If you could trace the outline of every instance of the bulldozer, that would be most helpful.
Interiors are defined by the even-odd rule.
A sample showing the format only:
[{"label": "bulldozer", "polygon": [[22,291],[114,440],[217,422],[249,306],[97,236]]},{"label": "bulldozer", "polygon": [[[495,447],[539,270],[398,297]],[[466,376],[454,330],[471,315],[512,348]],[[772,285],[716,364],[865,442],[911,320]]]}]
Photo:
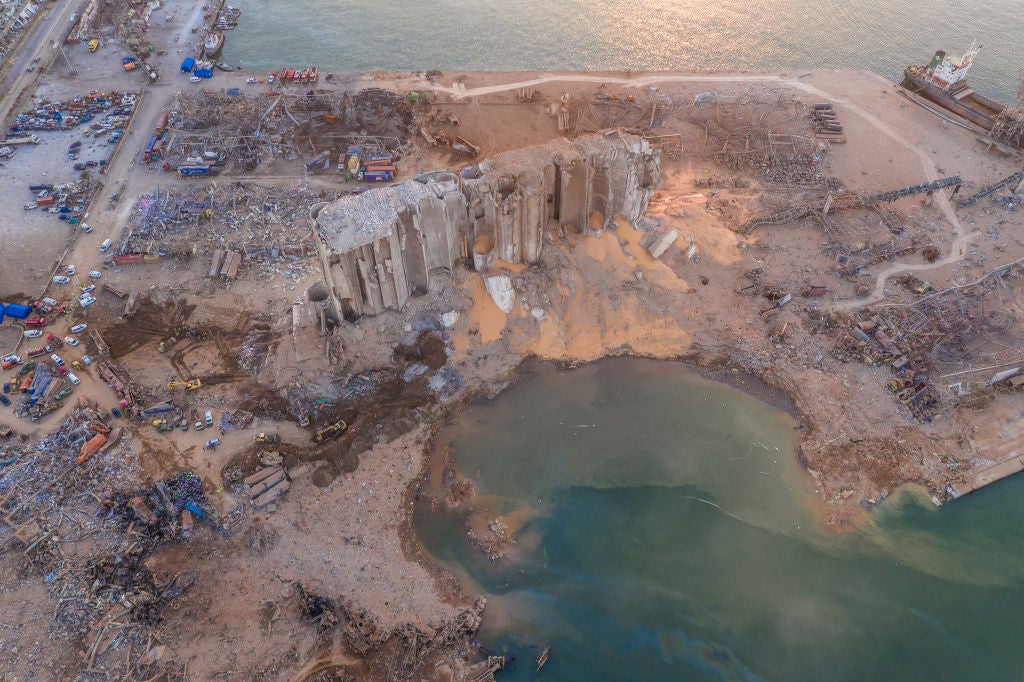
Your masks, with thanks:
[{"label": "bulldozer", "polygon": [[347,429],[347,423],[343,420],[339,419],[337,422],[317,431],[315,435],[315,439],[317,442],[321,442],[331,436],[340,434]]},{"label": "bulldozer", "polygon": [[199,378],[182,381],[172,381],[167,384],[167,388],[184,387],[189,391],[198,389],[202,387],[202,383]]},{"label": "bulldozer", "polygon": [[253,437],[253,440],[255,444],[280,443],[281,439],[279,434],[269,434],[261,432]]}]

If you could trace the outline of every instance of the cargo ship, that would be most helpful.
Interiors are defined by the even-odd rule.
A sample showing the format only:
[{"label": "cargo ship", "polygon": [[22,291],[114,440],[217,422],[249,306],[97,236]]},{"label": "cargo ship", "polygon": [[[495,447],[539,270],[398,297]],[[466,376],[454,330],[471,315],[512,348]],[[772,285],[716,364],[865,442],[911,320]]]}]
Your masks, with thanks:
[{"label": "cargo ship", "polygon": [[973,46],[956,62],[941,50],[936,52],[929,64],[910,66],[905,69],[903,86],[913,93],[920,95],[993,134],[993,137],[1001,137],[1000,132],[1009,133],[1003,141],[1024,148],[1024,135],[1017,124],[1023,115],[1020,111],[986,98],[969,87],[966,77],[980,48]]}]

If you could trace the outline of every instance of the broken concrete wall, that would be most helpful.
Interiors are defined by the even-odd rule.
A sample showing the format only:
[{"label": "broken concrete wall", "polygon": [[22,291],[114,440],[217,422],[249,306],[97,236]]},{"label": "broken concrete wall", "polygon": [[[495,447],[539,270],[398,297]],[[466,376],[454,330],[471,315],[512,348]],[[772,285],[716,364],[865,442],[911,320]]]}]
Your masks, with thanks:
[{"label": "broken concrete wall", "polygon": [[571,142],[564,140],[499,155],[481,163],[474,177],[462,178],[445,171],[339,200],[317,211],[314,217],[319,232],[322,258],[332,294],[346,317],[378,313],[389,308],[400,308],[412,293],[426,291],[472,251],[474,266],[485,273],[498,257],[510,263],[539,264],[546,234],[553,228],[560,233],[568,226],[586,234],[599,234],[620,216],[635,224],[640,220],[660,179],[659,154],[644,139],[614,132]]}]

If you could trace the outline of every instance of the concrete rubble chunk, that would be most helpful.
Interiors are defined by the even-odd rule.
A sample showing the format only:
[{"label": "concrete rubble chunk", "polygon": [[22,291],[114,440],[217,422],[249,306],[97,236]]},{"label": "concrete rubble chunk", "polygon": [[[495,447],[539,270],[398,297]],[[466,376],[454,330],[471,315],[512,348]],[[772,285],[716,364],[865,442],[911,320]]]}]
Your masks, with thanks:
[{"label": "concrete rubble chunk", "polygon": [[448,312],[441,315],[441,320],[445,328],[453,328],[458,321],[460,317],[460,312],[452,310]]},{"label": "concrete rubble chunk", "polygon": [[503,312],[507,314],[511,312],[515,302],[515,291],[513,287],[511,279],[506,275],[496,275],[485,279],[485,285],[489,294],[496,304]]},{"label": "concrete rubble chunk", "polygon": [[648,248],[650,255],[656,259],[660,258],[674,242],[678,239],[679,235],[677,231],[673,229],[666,232],[654,241]]}]

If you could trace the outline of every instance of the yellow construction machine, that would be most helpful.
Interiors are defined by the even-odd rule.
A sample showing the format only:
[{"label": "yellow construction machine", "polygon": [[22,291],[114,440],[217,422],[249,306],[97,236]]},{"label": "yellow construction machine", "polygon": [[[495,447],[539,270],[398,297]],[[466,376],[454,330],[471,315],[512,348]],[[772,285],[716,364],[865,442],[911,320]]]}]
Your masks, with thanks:
[{"label": "yellow construction machine", "polygon": [[339,419],[337,422],[317,431],[315,435],[315,439],[317,442],[321,442],[330,436],[337,435],[343,432],[347,429],[347,423],[343,420]]},{"label": "yellow construction machine", "polygon": [[272,443],[280,443],[281,439],[279,435],[274,433],[269,434],[262,432],[254,436],[253,439],[254,443],[259,444]]},{"label": "yellow construction machine", "polygon": [[167,384],[167,388],[184,387],[188,390],[195,390],[202,387],[202,383],[199,378],[182,381],[172,381]]}]

